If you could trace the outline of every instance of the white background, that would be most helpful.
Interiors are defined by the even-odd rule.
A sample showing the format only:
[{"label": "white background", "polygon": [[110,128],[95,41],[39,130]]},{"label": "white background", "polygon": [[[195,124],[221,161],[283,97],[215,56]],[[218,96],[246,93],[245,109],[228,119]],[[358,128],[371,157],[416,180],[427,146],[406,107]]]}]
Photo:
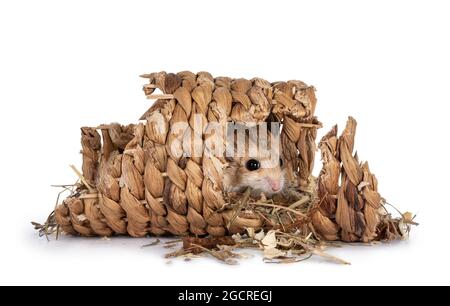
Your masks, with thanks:
[{"label": "white background", "polygon": [[[110,1],[0,1],[0,103],[1,107],[0,284],[129,284],[194,285],[431,284],[450,284],[449,247],[449,155],[448,122],[450,54],[449,36],[450,22],[448,1]],[[57,191],[49,185],[74,182],[75,177],[68,166],[71,162],[80,165],[79,126],[118,121],[124,123],[135,122],[150,104],[142,94],[139,74],[163,70],[174,72],[186,70],[195,71],[207,70],[216,76],[251,77],[258,76],[271,80],[300,79],[316,86],[319,101],[317,114],[324,124],[320,137],[336,122],[343,128],[347,115],[353,115],[359,122],[356,143],[360,158],[370,161],[372,170],[379,177],[381,194],[399,208],[417,213],[420,226],[414,229],[409,241],[371,247],[347,247],[330,251],[351,262],[352,266],[343,266],[316,259],[293,265],[264,264],[258,255],[235,266],[228,266],[210,259],[201,259],[186,263],[178,259],[167,265],[163,255],[166,250],[139,247],[150,239],[121,238],[112,240],[72,238],[49,242],[35,234],[28,221],[42,221],[52,208]]]}]

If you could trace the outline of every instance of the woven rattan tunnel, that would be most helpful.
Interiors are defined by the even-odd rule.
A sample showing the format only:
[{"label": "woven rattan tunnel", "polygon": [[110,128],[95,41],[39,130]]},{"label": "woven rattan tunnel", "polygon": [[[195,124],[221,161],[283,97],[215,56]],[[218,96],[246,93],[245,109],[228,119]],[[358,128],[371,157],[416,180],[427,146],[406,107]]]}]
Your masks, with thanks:
[{"label": "woven rattan tunnel", "polygon": [[[234,79],[226,77],[213,77],[207,72],[193,73],[186,71],[175,74],[162,72],[142,76],[150,81],[143,88],[148,99],[157,99],[137,124],[125,126],[117,124],[102,125],[94,128],[82,128],[82,147],[83,159],[82,174],[83,186],[55,209],[56,222],[64,232],[83,236],[123,234],[139,237],[149,234],[202,235],[222,236],[240,231],[250,227],[257,229],[268,224],[257,212],[248,209],[237,212],[228,207],[223,190],[223,168],[226,162],[223,156],[214,156],[205,150],[201,156],[191,157],[183,153],[192,149],[185,146],[186,135],[194,135],[195,120],[200,119],[203,129],[207,129],[211,123],[225,123],[230,121],[248,124],[274,120],[282,123],[281,142],[289,183],[301,192],[317,182],[311,177],[316,146],[316,132],[320,124],[314,116],[316,101],[313,87],[299,81],[271,82],[258,78],[248,79]],[[324,165],[315,190],[311,194],[311,203],[316,201],[302,222],[316,232],[318,236],[328,240],[365,241],[385,238],[398,229],[391,224],[383,223],[379,213],[381,198],[376,190],[376,181],[366,164],[360,165],[356,156],[352,156],[355,122],[351,120],[338,142],[335,128],[320,143]],[[186,124],[181,132],[171,134],[171,127],[180,122]],[[201,136],[202,142],[210,141],[215,135]],[[340,186],[339,175],[343,178]]]}]

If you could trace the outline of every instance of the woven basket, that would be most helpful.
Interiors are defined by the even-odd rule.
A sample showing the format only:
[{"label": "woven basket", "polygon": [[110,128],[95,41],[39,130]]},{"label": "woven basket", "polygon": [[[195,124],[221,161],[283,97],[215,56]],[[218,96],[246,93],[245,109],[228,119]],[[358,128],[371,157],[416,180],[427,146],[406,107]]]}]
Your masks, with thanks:
[{"label": "woven basket", "polygon": [[[354,135],[356,123],[352,118],[338,141],[336,127],[323,138],[320,144],[324,165],[316,184],[311,176],[316,148],[316,132],[320,125],[314,114],[316,103],[314,88],[300,81],[271,82],[258,78],[249,80],[220,77],[214,78],[207,72],[193,73],[185,71],[175,74],[162,72],[142,75],[150,81],[143,88],[148,99],[157,99],[138,124],[126,126],[115,124],[82,129],[83,177],[84,186],[55,209],[55,221],[64,232],[83,236],[125,234],[140,238],[148,234],[201,235],[223,236],[242,231],[246,228],[267,228],[268,224],[257,212],[248,209],[237,212],[229,206],[223,191],[223,169],[226,164],[225,157],[210,155],[205,146],[201,156],[191,157],[185,153],[191,149],[185,146],[186,135],[195,135],[194,127],[199,117],[204,131],[212,123],[237,122],[247,124],[276,120],[282,124],[281,141],[289,185],[301,192],[313,185],[318,187],[311,194],[311,206],[302,222],[315,232],[317,236],[327,240],[362,241],[385,239],[399,228],[383,221],[379,211],[381,198],[377,191],[376,179],[370,172],[367,164],[359,164],[356,156],[352,156]],[[182,133],[171,133],[171,127],[179,123],[185,123]],[[205,143],[217,135],[203,135],[200,139]]]}]

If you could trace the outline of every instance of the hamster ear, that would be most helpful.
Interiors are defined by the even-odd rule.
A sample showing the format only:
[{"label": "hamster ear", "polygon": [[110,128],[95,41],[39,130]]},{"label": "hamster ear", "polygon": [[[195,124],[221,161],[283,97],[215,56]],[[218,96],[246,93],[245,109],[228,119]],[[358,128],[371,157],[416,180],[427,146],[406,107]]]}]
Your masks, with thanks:
[{"label": "hamster ear", "polygon": [[225,158],[226,162],[230,163],[234,162],[234,159],[231,157],[229,157],[225,156]]},{"label": "hamster ear", "polygon": [[233,174],[237,173],[238,170],[241,169],[240,163],[238,161],[234,160],[231,157],[231,159],[224,168],[224,172],[225,171],[229,173],[233,173]]}]

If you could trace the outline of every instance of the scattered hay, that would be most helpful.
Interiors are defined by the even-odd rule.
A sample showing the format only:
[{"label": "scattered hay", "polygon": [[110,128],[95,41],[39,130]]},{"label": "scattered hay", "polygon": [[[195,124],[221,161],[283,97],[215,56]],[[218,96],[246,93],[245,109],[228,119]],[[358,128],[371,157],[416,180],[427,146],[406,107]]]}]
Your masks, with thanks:
[{"label": "scattered hay", "polygon": [[[247,228],[245,233],[237,233],[231,236],[215,237],[198,237],[186,236],[179,240],[173,240],[165,243],[165,248],[168,244],[172,247],[178,246],[182,248],[166,254],[166,258],[174,258],[179,257],[189,261],[206,256],[210,256],[224,263],[233,265],[238,264],[239,259],[245,259],[250,256],[241,250],[253,249],[260,250],[265,263],[271,263],[282,264],[295,263],[307,260],[314,256],[318,256],[326,260],[339,264],[350,265],[350,262],[327,253],[327,249],[339,247],[356,243],[323,240],[312,231],[310,226],[308,230],[302,232],[298,228],[292,233],[291,229],[287,232],[280,229],[261,230],[257,232],[252,228]],[[414,220],[416,216],[409,212],[401,214],[398,210],[394,208],[400,215],[394,219],[385,206],[393,206],[384,202],[382,206],[385,212],[380,219],[379,235],[385,237],[384,241],[408,237],[412,225],[419,225]],[[367,243],[359,242],[355,244],[371,246],[376,242]],[[156,245],[160,241],[156,241],[149,245]],[[376,241],[377,245],[382,241]]]}]

